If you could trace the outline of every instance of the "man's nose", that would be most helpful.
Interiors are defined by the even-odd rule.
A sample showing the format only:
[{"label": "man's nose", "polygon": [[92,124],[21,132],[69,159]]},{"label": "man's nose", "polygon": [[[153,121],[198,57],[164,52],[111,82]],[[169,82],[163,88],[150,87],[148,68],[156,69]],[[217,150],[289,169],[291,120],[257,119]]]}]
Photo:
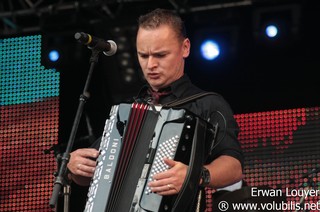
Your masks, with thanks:
[{"label": "man's nose", "polygon": [[154,57],[150,56],[148,59],[148,68],[151,69],[157,67],[158,63],[157,59]]}]

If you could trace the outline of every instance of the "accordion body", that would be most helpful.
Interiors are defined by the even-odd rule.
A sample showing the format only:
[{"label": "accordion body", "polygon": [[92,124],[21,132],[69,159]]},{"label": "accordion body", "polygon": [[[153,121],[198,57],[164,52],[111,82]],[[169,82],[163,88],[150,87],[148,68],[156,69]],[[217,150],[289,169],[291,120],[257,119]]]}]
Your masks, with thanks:
[{"label": "accordion body", "polygon": [[[189,211],[197,201],[199,192],[198,185],[200,177],[200,171],[213,145],[216,129],[208,123],[185,109],[163,108],[159,106],[144,104],[135,103],[131,104],[124,104],[114,105],[111,109],[109,117],[106,121],[104,130],[101,141],[96,169],[89,188],[86,205],[84,211],[89,212],[101,212],[106,211],[110,212],[143,211]],[[171,158],[189,165],[187,176],[179,194],[170,196],[162,196],[152,192],[146,184],[152,180],[152,176],[169,168],[163,161],[164,157]]]}]

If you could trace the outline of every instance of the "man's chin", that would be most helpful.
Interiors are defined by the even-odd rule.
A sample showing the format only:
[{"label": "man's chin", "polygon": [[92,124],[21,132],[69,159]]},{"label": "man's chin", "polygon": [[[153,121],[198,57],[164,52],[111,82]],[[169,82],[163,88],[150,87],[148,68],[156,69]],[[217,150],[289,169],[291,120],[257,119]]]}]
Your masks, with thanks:
[{"label": "man's chin", "polygon": [[160,81],[154,80],[149,80],[149,82],[148,80],[149,84],[153,89],[154,90],[156,91],[164,87],[164,84],[160,83],[158,82]]}]

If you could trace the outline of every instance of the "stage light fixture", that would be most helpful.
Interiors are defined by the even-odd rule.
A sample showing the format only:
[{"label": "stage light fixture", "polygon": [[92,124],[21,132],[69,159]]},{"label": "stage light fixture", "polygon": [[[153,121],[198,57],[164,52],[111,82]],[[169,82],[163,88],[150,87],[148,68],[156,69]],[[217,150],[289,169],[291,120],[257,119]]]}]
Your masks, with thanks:
[{"label": "stage light fixture", "polygon": [[[232,59],[236,55],[237,47],[237,43],[238,35],[237,28],[232,25],[222,26],[215,25],[213,26],[208,23],[208,25],[204,26],[197,27],[194,32],[190,37],[192,41],[194,47],[191,48],[190,60],[189,61],[190,66],[195,66],[193,69],[201,68],[205,72],[212,72],[212,65],[218,66],[225,61]],[[201,66],[198,64],[201,63]]]},{"label": "stage light fixture", "polygon": [[271,24],[269,25],[267,25],[265,29],[266,36],[270,37],[268,38],[273,38],[277,37],[279,31],[277,25]]},{"label": "stage light fixture", "polygon": [[113,36],[114,37],[118,47],[117,54],[116,56],[118,61],[119,67],[119,72],[121,73],[122,77],[122,81],[126,84],[133,84],[138,81],[140,75],[136,72],[138,72],[139,68],[135,59],[136,58],[135,41],[135,37],[136,27],[128,26],[122,26],[120,27],[115,27],[112,32]]},{"label": "stage light fixture", "polygon": [[52,50],[48,53],[48,57],[51,62],[55,62],[59,60],[60,56],[60,54],[58,50],[52,49],[54,50]]},{"label": "stage light fixture", "polygon": [[256,40],[259,44],[266,45],[268,48],[270,43],[275,44],[270,46],[282,46],[287,45],[294,41],[299,37],[300,17],[301,9],[299,5],[293,4],[286,4],[276,7],[267,6],[263,7],[259,7],[254,10],[253,15],[253,22],[254,36]]},{"label": "stage light fixture", "polygon": [[206,60],[213,60],[220,56],[220,47],[218,43],[214,40],[209,39],[202,42],[200,49],[202,57]]}]

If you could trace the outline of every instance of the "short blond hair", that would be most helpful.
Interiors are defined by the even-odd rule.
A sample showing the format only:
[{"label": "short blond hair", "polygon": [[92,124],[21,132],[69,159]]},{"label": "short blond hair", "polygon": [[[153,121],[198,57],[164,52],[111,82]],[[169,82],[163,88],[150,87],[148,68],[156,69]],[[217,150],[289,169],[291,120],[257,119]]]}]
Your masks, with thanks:
[{"label": "short blond hair", "polygon": [[161,25],[167,25],[171,27],[176,33],[178,38],[182,40],[183,40],[187,37],[186,33],[186,29],[183,21],[179,15],[175,12],[170,10],[158,8],[146,14],[139,17],[138,22],[138,26],[139,28],[148,29],[155,29],[159,27]]}]

